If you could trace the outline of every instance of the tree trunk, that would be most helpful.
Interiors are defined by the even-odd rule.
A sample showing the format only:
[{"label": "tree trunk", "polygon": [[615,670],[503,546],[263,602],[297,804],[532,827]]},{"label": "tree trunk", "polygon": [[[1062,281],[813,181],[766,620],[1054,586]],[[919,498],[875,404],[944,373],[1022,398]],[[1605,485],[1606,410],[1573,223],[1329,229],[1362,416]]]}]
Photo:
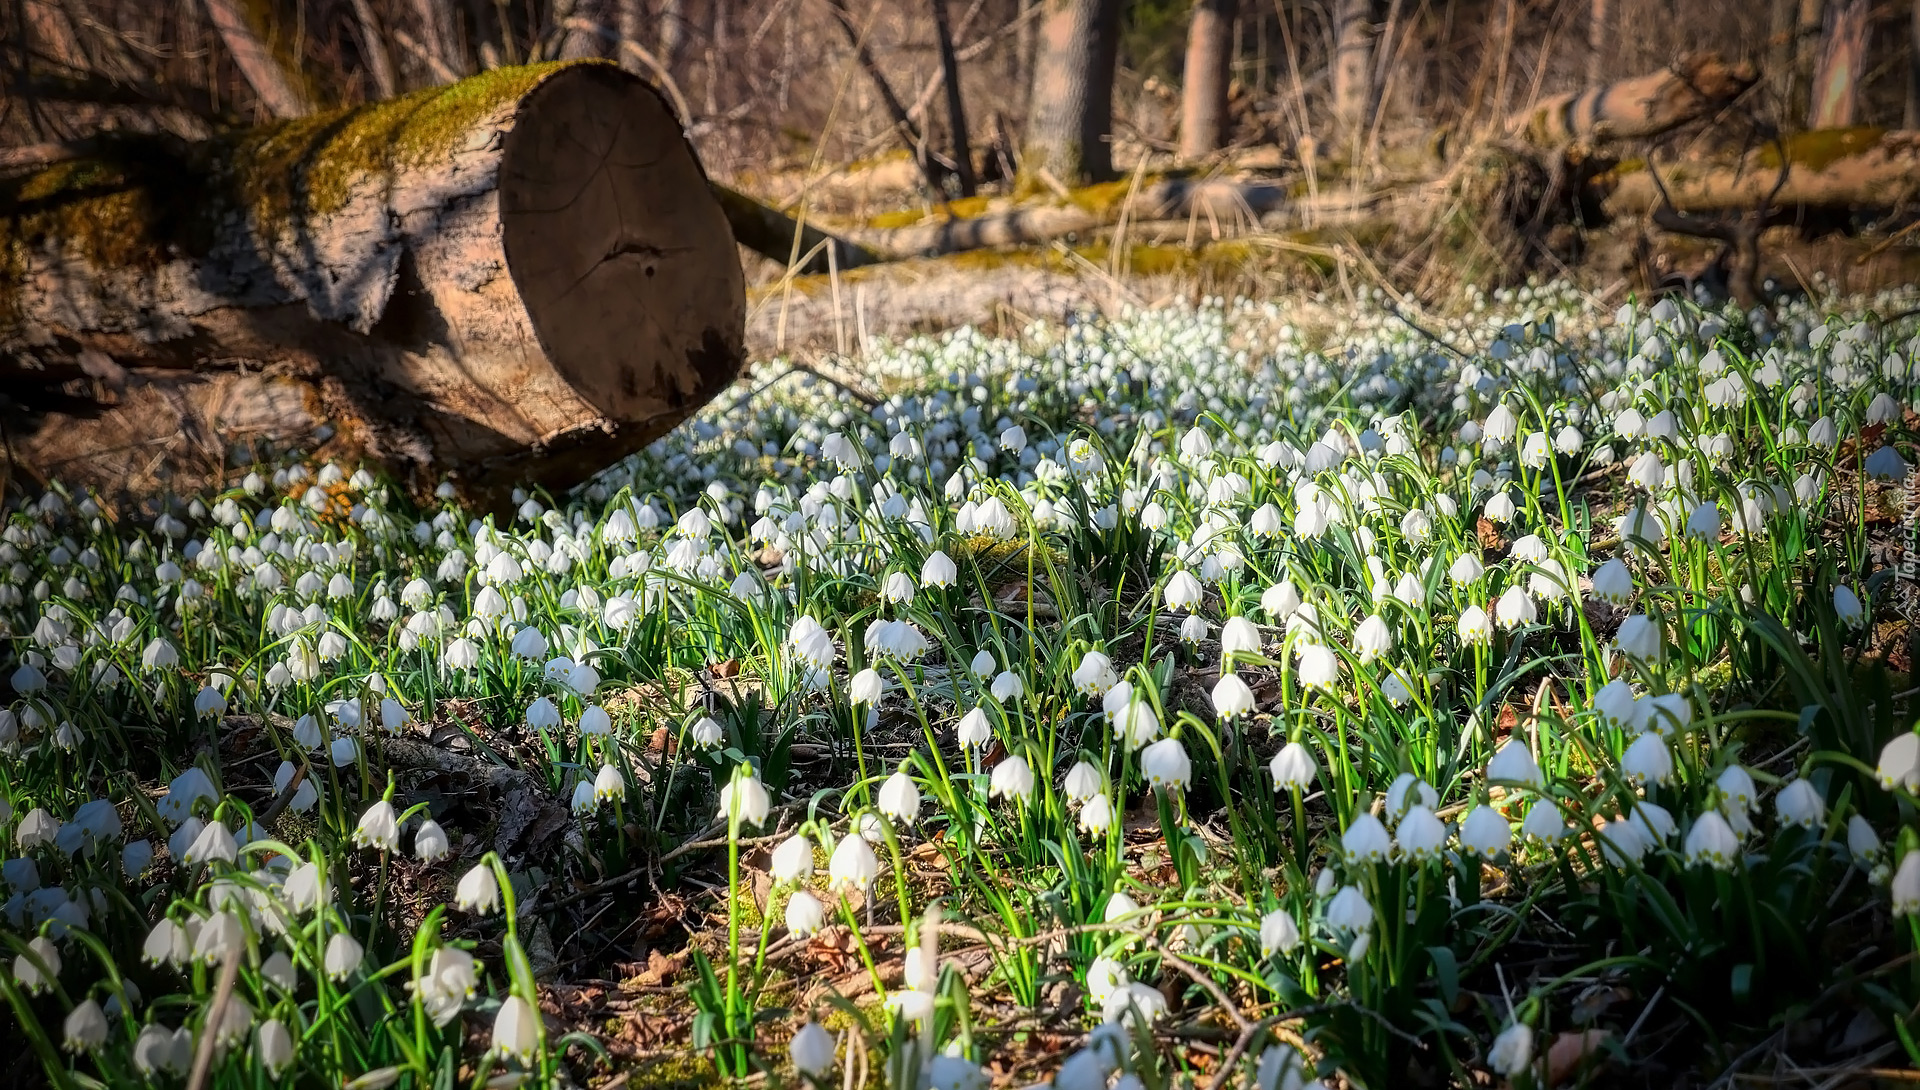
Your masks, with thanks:
[{"label": "tree trunk", "polygon": [[661,64],[670,71],[676,62],[685,38],[685,20],[683,0],[661,0],[659,11],[659,32],[657,54]]},{"label": "tree trunk", "polygon": [[1611,139],[1635,139],[1658,135],[1715,111],[1737,98],[1756,82],[1757,75],[1750,64],[1726,65],[1717,54],[1686,54],[1666,70],[1547,98],[1508,119],[1506,129],[1538,147],[1553,148],[1576,142],[1592,145]]},{"label": "tree trunk", "polygon": [[872,16],[865,27],[856,21],[844,0],[827,0],[844,37],[882,102],[904,147],[913,157],[932,193],[943,198],[948,195],[944,182],[949,172],[931,158],[927,144],[906,107],[879,66],[866,39],[865,32],[871,25]]},{"label": "tree trunk", "polygon": [[1018,191],[1031,192],[1044,186],[1043,174],[1063,184],[1103,180],[1113,175],[1109,140],[1112,118],[1112,91],[1118,41],[1118,0],[1044,0],[1020,169]]},{"label": "tree trunk", "polygon": [[1810,129],[1846,128],[1854,124],[1857,111],[1858,89],[1866,61],[1869,7],[1868,0],[1845,0],[1828,9],[1819,62],[1813,84],[1807,123]]},{"label": "tree trunk", "polygon": [[1589,21],[1587,31],[1587,82],[1589,86],[1598,86],[1605,81],[1605,62],[1607,45],[1610,39],[1610,0],[1590,0]]},{"label": "tree trunk", "polygon": [[420,489],[445,476],[478,502],[494,505],[518,482],[565,488],[658,437],[728,386],[743,361],[744,284],[732,237],[692,150],[657,91],[609,63],[507,68],[393,101],[175,147],[129,138],[110,156],[59,164],[0,188],[0,373],[14,458],[37,474],[108,489],[195,488],[219,479],[228,443],[261,436],[278,444],[331,443],[326,454],[380,460]]},{"label": "tree trunk", "polygon": [[1336,51],[1331,74],[1331,86],[1334,129],[1344,147],[1356,158],[1370,118],[1372,95],[1370,76],[1373,65],[1372,52],[1375,31],[1372,0],[1336,0]]},{"label": "tree trunk", "polygon": [[387,49],[385,37],[380,28],[368,0],[352,0],[352,5],[359,27],[369,70],[378,99],[394,98],[398,89],[390,54]]},{"label": "tree trunk", "polygon": [[286,70],[256,29],[250,23],[238,0],[204,0],[210,19],[236,65],[265,110],[276,118],[293,118],[307,115],[311,107],[295,76]]},{"label": "tree trunk", "polygon": [[1798,11],[1794,32],[1790,92],[1785,118],[1803,118],[1808,114],[1813,96],[1811,90],[1820,49],[1826,0],[1798,0]]},{"label": "tree trunk", "polygon": [[1202,158],[1218,149],[1224,141],[1232,57],[1231,42],[1237,0],[1195,0],[1188,29],[1182,91],[1182,116],[1179,152],[1181,159],[1192,160]]},{"label": "tree trunk", "polygon": [[1914,0],[1910,20],[1907,72],[1908,78],[1904,113],[1904,124],[1909,129],[1920,129],[1920,0]]},{"label": "tree trunk", "polygon": [[618,26],[618,16],[614,9],[614,0],[577,0],[566,23],[559,53],[560,59],[570,60],[614,57],[618,52],[618,37],[595,32],[597,28]]},{"label": "tree trunk", "polygon": [[955,173],[962,196],[970,197],[976,194],[977,183],[973,169],[969,136],[960,77],[960,70],[947,9],[947,0],[931,0],[941,60],[949,126],[951,133]]},{"label": "tree trunk", "polygon": [[[621,42],[644,47],[642,39],[645,17],[643,0],[618,0],[616,30]],[[637,75],[646,75],[647,66],[635,51],[622,48],[618,50],[617,60],[623,67]]]}]

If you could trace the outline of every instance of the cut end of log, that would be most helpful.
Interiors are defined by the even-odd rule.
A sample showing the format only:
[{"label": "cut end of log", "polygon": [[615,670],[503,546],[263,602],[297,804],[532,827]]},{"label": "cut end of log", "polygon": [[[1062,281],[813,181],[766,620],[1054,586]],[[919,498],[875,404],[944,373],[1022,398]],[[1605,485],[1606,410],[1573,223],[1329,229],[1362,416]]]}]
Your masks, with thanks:
[{"label": "cut end of log", "polygon": [[727,222],[666,103],[638,79],[610,65],[583,66],[571,81],[544,83],[525,98],[504,147],[498,188],[506,264],[549,362],[606,420],[654,439],[725,389],[743,361],[744,280]]}]

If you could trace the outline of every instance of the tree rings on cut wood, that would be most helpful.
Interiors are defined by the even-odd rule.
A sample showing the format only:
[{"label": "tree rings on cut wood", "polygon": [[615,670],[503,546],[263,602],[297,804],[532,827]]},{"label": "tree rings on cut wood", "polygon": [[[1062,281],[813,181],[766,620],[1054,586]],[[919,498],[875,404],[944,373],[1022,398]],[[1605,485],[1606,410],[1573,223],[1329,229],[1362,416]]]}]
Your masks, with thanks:
[{"label": "tree rings on cut wood", "polygon": [[162,148],[149,141],[89,148],[86,155],[0,184],[0,379],[16,463],[34,475],[107,490],[197,489],[220,479],[228,446],[243,439],[306,447],[331,434],[325,454],[376,459],[422,490],[445,478],[474,500],[496,506],[517,483],[565,489],[665,433],[733,382],[744,359],[744,282],[731,230],[673,113],[650,85],[608,63],[576,62],[499,70],[402,98],[235,133],[200,144]]}]

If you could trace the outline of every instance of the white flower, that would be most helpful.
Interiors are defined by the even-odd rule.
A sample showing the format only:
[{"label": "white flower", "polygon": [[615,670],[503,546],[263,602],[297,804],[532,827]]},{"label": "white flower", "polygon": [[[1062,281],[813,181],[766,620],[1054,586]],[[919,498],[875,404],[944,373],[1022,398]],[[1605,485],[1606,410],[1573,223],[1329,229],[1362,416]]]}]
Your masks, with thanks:
[{"label": "white flower", "polygon": [[278,1019],[270,1019],[259,1026],[256,1032],[255,1048],[256,1058],[275,1080],[291,1064],[295,1055],[295,1045],[288,1027]]},{"label": "white flower", "polygon": [[1900,787],[1909,793],[1920,793],[1920,733],[1909,731],[1897,735],[1886,744],[1879,757],[1877,776],[1882,787],[1890,791]]},{"label": "white flower", "polygon": [[391,852],[398,849],[398,827],[396,810],[390,802],[382,799],[369,806],[362,815],[352,836],[352,841],[356,846]]},{"label": "white flower", "polygon": [[1360,889],[1355,886],[1345,886],[1335,893],[1326,909],[1327,926],[1336,931],[1351,933],[1365,932],[1371,928],[1374,918],[1374,910]]},{"label": "white flower", "polygon": [[98,1003],[89,998],[79,1003],[68,1013],[63,1024],[63,1047],[72,1052],[91,1051],[106,1043],[109,1027],[104,1013]]},{"label": "white flower", "polygon": [[1864,469],[1868,476],[1878,479],[1895,481],[1904,480],[1910,472],[1910,466],[1892,446],[1881,446],[1867,457]]},{"label": "white flower", "polygon": [[323,966],[327,976],[336,981],[342,981],[358,967],[364,955],[364,947],[349,935],[342,932],[337,932],[329,938],[323,954]]},{"label": "white flower", "polygon": [[785,924],[791,933],[804,937],[817,933],[825,924],[825,906],[812,894],[803,888],[795,891],[789,899],[785,911]]},{"label": "white flower", "polygon": [[1250,687],[1232,671],[1223,671],[1211,692],[1211,699],[1217,716],[1223,720],[1232,720],[1248,713],[1255,708],[1255,697]]},{"label": "white flower", "polygon": [[983,747],[993,738],[991,724],[983,709],[975,707],[962,716],[956,728],[957,741],[963,749]]},{"label": "white flower", "polygon": [[1506,819],[1490,806],[1476,805],[1460,823],[1459,838],[1462,849],[1469,854],[1490,859],[1507,850],[1511,842],[1511,828]]},{"label": "white flower", "polygon": [[1204,596],[1204,590],[1200,583],[1190,572],[1183,569],[1175,572],[1168,580],[1164,589],[1164,599],[1168,610],[1176,612],[1190,612],[1201,603]]},{"label": "white flower", "polygon": [[1105,781],[1099,769],[1083,759],[1070,768],[1063,781],[1063,791],[1071,802],[1083,803],[1102,795],[1105,790]]},{"label": "white flower", "polygon": [[1447,835],[1446,827],[1428,806],[1416,804],[1409,809],[1399,823],[1395,831],[1396,844],[1402,856],[1414,861],[1422,861],[1436,857],[1444,846]]},{"label": "white flower", "polygon": [[1736,764],[1727,766],[1715,780],[1716,792],[1719,796],[1721,809],[1730,813],[1737,811],[1743,814],[1753,811],[1757,804],[1757,789],[1751,774]]},{"label": "white flower", "polygon": [[1330,648],[1317,644],[1297,645],[1298,664],[1297,669],[1298,679],[1303,686],[1310,689],[1332,689],[1338,684],[1340,675],[1338,658]]},{"label": "white flower", "polygon": [[1834,610],[1837,617],[1842,623],[1857,627],[1866,623],[1866,612],[1862,601],[1852,589],[1844,585],[1837,585],[1833,588],[1832,597]]},{"label": "white flower", "polygon": [[1103,696],[1118,683],[1119,679],[1111,660],[1106,654],[1098,651],[1088,651],[1071,675],[1077,691],[1086,696]]},{"label": "white flower", "polygon": [[[809,1021],[796,1032],[789,1045],[789,1058],[796,1070],[816,1080],[824,1078],[833,1068],[835,1061],[835,1043],[833,1035],[816,1023]],[[1024,435],[1020,441],[1024,446]],[[1008,431],[1017,431],[1017,427]]]},{"label": "white flower", "polygon": [[1566,837],[1571,830],[1555,803],[1551,799],[1541,798],[1535,801],[1529,809],[1522,824],[1522,834],[1527,837],[1550,845],[1555,844]]},{"label": "white flower", "polygon": [[1496,752],[1487,766],[1486,777],[1492,782],[1538,790],[1543,786],[1543,776],[1539,765],[1526,745],[1516,738],[1509,738]]},{"label": "white flower", "polygon": [[877,808],[882,814],[903,825],[911,824],[917,819],[921,801],[919,789],[903,767],[883,782],[877,796]]},{"label": "white flower", "polygon": [[1621,760],[1621,771],[1629,780],[1638,785],[1668,783],[1674,772],[1674,764],[1671,752],[1664,738],[1656,732],[1648,732],[1640,735],[1628,746]]},{"label": "white flower", "polygon": [[1140,754],[1142,773],[1154,787],[1173,791],[1183,791],[1191,785],[1191,762],[1179,739],[1168,737],[1148,745]]},{"label": "white flower", "polygon": [[414,853],[419,862],[431,864],[446,856],[450,850],[450,842],[445,830],[429,817],[423,822],[414,835]]},{"label": "white flower", "polygon": [[858,889],[863,891],[869,887],[878,873],[878,860],[871,847],[862,836],[850,835],[840,838],[829,859],[829,885],[835,890]]},{"label": "white flower", "polygon": [[1595,596],[1612,605],[1624,605],[1632,595],[1634,586],[1631,572],[1618,557],[1605,562],[1593,573],[1592,582]]},{"label": "white flower", "polygon": [[1687,863],[1691,866],[1704,863],[1722,870],[1729,870],[1740,857],[1740,842],[1732,827],[1718,810],[1707,810],[1697,818],[1688,832],[1683,845]]},{"label": "white flower", "polygon": [[741,826],[762,826],[767,819],[771,806],[771,800],[764,786],[748,767],[743,765],[720,791],[718,817],[730,822],[730,829],[736,830]]},{"label": "white flower", "polygon": [[501,892],[492,867],[483,862],[468,870],[462,877],[456,887],[455,904],[462,911],[482,915],[490,914],[499,910],[501,903]]},{"label": "white flower", "polygon": [[1483,645],[1490,642],[1492,637],[1492,623],[1484,610],[1476,605],[1469,605],[1460,615],[1456,624],[1456,632],[1462,643]]},{"label": "white flower", "polygon": [[1135,1024],[1151,1024],[1166,1013],[1166,1001],[1158,989],[1140,982],[1131,982],[1114,991],[1103,1006],[1103,1021],[1110,1023]]},{"label": "white flower", "polygon": [[1285,622],[1302,603],[1301,597],[1291,580],[1285,580],[1269,587],[1263,592],[1260,604],[1262,609],[1270,615],[1276,624]]},{"label": "white flower", "polygon": [[1301,940],[1300,930],[1292,914],[1284,909],[1277,909],[1263,916],[1259,933],[1262,956],[1271,956],[1277,952],[1284,955],[1292,952]]},{"label": "white flower", "polygon": [[1634,614],[1627,617],[1616,632],[1615,647],[1629,658],[1644,663],[1658,663],[1664,659],[1664,637],[1660,627],[1647,614]]},{"label": "white flower", "polygon": [[1385,861],[1392,852],[1392,840],[1385,826],[1379,819],[1369,812],[1360,812],[1352,821],[1342,835],[1342,845],[1345,858],[1350,865]]},{"label": "white flower", "polygon": [[1007,703],[1019,700],[1024,694],[1025,686],[1020,676],[1012,671],[1003,671],[995,677],[990,688],[990,693],[994,699]]},{"label": "white flower", "polygon": [[899,606],[910,604],[917,590],[916,586],[911,576],[904,572],[897,571],[888,575],[884,582],[881,596],[887,603]]},{"label": "white flower", "polygon": [[516,994],[507,997],[496,1014],[489,1054],[503,1057],[510,1056],[529,1063],[539,1045],[539,1013],[520,996]]},{"label": "white flower", "polygon": [[233,835],[221,821],[214,821],[207,824],[184,854],[183,862],[190,866],[198,866],[217,861],[232,864],[237,860],[238,845]]},{"label": "white flower", "polygon": [[952,586],[957,578],[957,566],[944,551],[936,550],[927,557],[923,564],[919,582],[924,585],[942,588]]},{"label": "white flower", "polygon": [[712,718],[704,716],[696,721],[688,731],[695,746],[708,749],[716,747],[722,742],[724,735],[722,725]]},{"label": "white flower", "polygon": [[1891,880],[1890,889],[1893,910],[1896,916],[1912,915],[1920,911],[1920,849],[1908,851],[1901,860]]},{"label": "white flower", "polygon": [[1508,587],[1496,602],[1495,615],[1500,626],[1509,630],[1534,623],[1537,618],[1537,608],[1530,595],[1517,583]]},{"label": "white flower", "polygon": [[1517,1079],[1531,1067],[1533,1054],[1533,1031],[1526,1023],[1515,1023],[1502,1031],[1495,1039],[1488,1053],[1488,1063],[1495,1073],[1508,1079]]},{"label": "white flower", "polygon": [[1393,635],[1387,623],[1379,614],[1373,614],[1364,619],[1355,629],[1353,644],[1359,664],[1368,664],[1391,650],[1393,646]]},{"label": "white flower", "polygon": [[1111,831],[1115,819],[1110,799],[1104,794],[1097,794],[1087,801],[1082,808],[1079,819],[1080,826],[1089,833],[1096,836],[1103,836]]},{"label": "white flower", "polygon": [[1269,765],[1269,770],[1275,781],[1276,790],[1285,791],[1298,789],[1303,790],[1310,785],[1317,774],[1317,763],[1309,750],[1299,742],[1289,742],[1276,752]]},{"label": "white flower", "polygon": [[1223,658],[1228,655],[1259,654],[1263,645],[1263,639],[1256,625],[1243,616],[1235,616],[1227,619],[1223,626],[1220,641]]},{"label": "white flower", "polygon": [[1782,825],[1796,825],[1809,830],[1815,830],[1824,823],[1826,814],[1825,801],[1809,781],[1803,778],[1796,778],[1785,786],[1775,798],[1775,808]]},{"label": "white flower", "polygon": [[1869,865],[1877,861],[1883,848],[1882,841],[1869,822],[1861,815],[1857,813],[1849,817],[1847,832],[1847,843],[1850,854],[1859,862]]},{"label": "white flower", "polygon": [[1035,775],[1024,757],[1017,755],[1011,755],[1004,758],[994,767],[990,776],[989,797],[1002,797],[1018,801],[1024,801],[1030,798],[1036,785]]}]

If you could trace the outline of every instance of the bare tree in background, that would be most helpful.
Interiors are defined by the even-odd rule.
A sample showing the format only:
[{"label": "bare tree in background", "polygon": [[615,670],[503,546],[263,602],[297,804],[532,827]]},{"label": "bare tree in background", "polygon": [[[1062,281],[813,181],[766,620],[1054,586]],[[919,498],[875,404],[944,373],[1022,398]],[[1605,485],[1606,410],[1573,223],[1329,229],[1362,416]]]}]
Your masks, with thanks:
[{"label": "bare tree in background", "polygon": [[1232,32],[1237,6],[1236,0],[1195,0],[1188,29],[1183,76],[1179,156],[1188,160],[1201,158],[1218,149],[1224,141],[1232,59]]},{"label": "bare tree in background", "polygon": [[1373,0],[1338,0],[1335,12],[1335,51],[1331,71],[1332,108],[1334,128],[1343,147],[1356,156],[1370,118],[1372,99],[1373,46],[1375,30]]},{"label": "bare tree in background", "polygon": [[1844,0],[1826,11],[1824,33],[1809,105],[1808,127],[1814,129],[1847,127],[1855,124],[1858,108],[1859,87],[1866,59],[1869,11],[1868,0]]},{"label": "bare tree in background", "polygon": [[1590,0],[1589,21],[1587,35],[1587,46],[1588,50],[1586,76],[1588,86],[1598,86],[1605,82],[1605,60],[1610,28],[1611,0]]},{"label": "bare tree in background", "polygon": [[204,0],[210,20],[236,65],[264,108],[276,118],[304,117],[312,108],[295,75],[282,66],[260,31],[251,24],[246,11],[237,0]]},{"label": "bare tree in background", "polygon": [[1905,128],[1920,128],[1920,0],[1914,0],[1911,13],[1907,59],[1908,80],[1904,113]]},{"label": "bare tree in background", "polygon": [[960,69],[947,9],[947,0],[930,0],[941,60],[949,125],[953,147],[954,173],[962,196],[973,196],[978,188],[971,160],[971,151],[962,90]]},{"label": "bare tree in background", "polygon": [[1031,191],[1049,181],[1067,183],[1106,179],[1113,173],[1110,139],[1114,71],[1118,42],[1119,0],[1044,0],[1030,92],[1030,104],[1021,156],[1018,190]]}]

